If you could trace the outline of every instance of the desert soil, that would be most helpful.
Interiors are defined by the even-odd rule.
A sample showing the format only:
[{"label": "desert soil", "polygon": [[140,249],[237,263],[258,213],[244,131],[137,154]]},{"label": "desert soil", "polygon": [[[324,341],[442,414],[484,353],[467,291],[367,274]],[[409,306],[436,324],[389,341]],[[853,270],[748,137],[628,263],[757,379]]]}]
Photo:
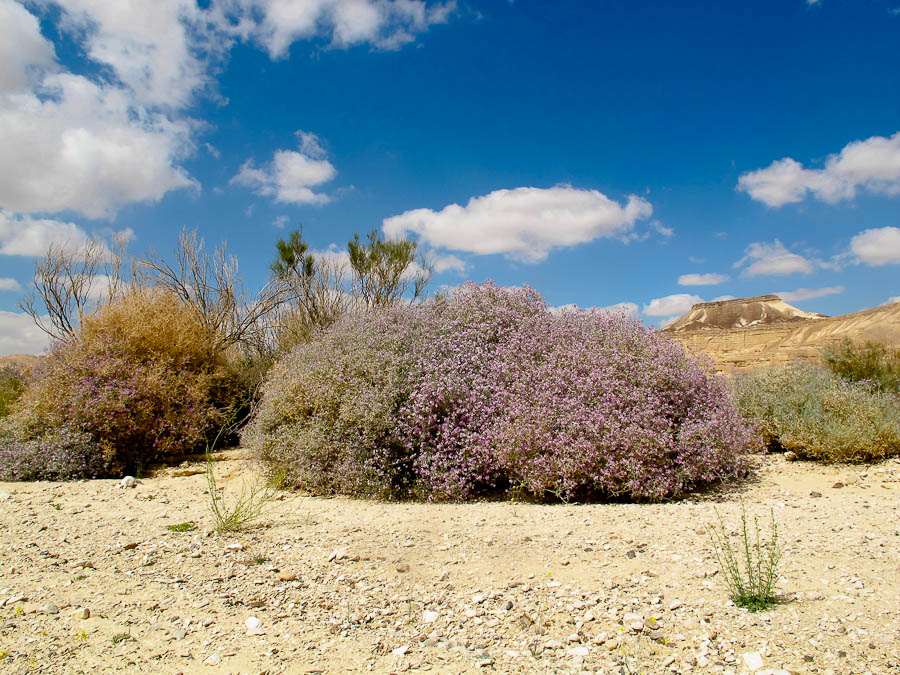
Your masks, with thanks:
[{"label": "desert soil", "polygon": [[[0,483],[0,671],[14,673],[138,672],[167,673],[509,672],[690,673],[784,670],[790,673],[900,673],[900,461],[866,466],[826,466],[763,457],[758,476],[738,490],[662,504],[542,505],[520,503],[400,504],[282,493],[256,528],[228,536],[212,534],[205,475],[167,470],[128,490],[109,480],[62,483]],[[719,513],[736,534],[742,501],[766,525],[773,510],[785,550],[778,587],[784,601],[767,612],[751,614],[730,603],[705,528]],[[233,498],[254,468],[238,458],[215,465],[227,499]],[[194,531],[172,532],[167,526],[194,521]]]}]

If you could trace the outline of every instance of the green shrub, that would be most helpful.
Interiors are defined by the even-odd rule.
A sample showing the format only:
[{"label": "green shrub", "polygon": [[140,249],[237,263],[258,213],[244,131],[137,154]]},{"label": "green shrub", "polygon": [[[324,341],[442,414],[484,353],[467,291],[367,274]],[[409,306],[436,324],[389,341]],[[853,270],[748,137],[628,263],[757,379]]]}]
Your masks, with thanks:
[{"label": "green shrub", "polygon": [[21,395],[25,388],[26,378],[26,373],[24,368],[12,363],[0,365],[0,418],[7,416],[11,411],[12,405]]},{"label": "green shrub", "polygon": [[822,356],[829,370],[842,377],[851,381],[868,381],[881,390],[900,394],[900,349],[891,349],[880,343],[867,342],[863,345],[858,345],[847,339],[842,344],[825,349]]},{"label": "green shrub", "polygon": [[789,366],[775,367],[736,377],[734,383],[737,403],[742,414],[754,423],[763,443],[771,449],[791,450],[801,457],[833,462],[852,461],[870,461],[900,454],[900,402],[896,396],[883,392],[868,384],[848,381],[822,368],[798,364]]}]

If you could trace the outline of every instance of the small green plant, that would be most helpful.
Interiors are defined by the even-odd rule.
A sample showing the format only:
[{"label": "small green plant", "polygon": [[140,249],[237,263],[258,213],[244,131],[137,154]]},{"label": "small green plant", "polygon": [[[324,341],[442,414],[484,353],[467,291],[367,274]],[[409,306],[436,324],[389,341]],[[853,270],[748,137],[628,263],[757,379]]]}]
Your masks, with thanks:
[{"label": "small green plant", "polygon": [[748,526],[748,520],[745,507],[742,501],[741,506],[741,522],[740,541],[737,547],[733,546],[729,539],[729,534],[721,514],[716,510],[718,524],[708,525],[708,530],[716,557],[732,599],[736,605],[754,612],[765,610],[777,602],[774,590],[777,577],[777,568],[783,553],[778,543],[778,530],[773,511],[771,514],[771,533],[768,542],[762,542],[758,518],[754,517],[753,532]]},{"label": "small green plant", "polygon": [[86,579],[86,575],[80,574],[73,579],[76,581],[81,581],[85,579]]},{"label": "small green plant", "polygon": [[253,558],[253,562],[257,565],[261,565],[268,561],[268,558],[267,558],[263,556],[258,556]]},{"label": "small green plant", "polygon": [[276,479],[268,482],[261,478],[256,478],[252,483],[242,482],[240,495],[228,506],[216,483],[212,456],[207,452],[206,459],[206,470],[210,507],[216,531],[221,534],[223,533],[239,531],[248,527],[262,516],[271,501],[276,497],[281,485],[281,479]]},{"label": "small green plant", "polygon": [[176,524],[166,526],[168,530],[174,532],[187,532],[196,529],[195,523],[191,521],[187,522]]},{"label": "small green plant", "polygon": [[112,644],[115,645],[128,640],[132,639],[130,633],[126,632],[122,632],[114,635],[111,640]]},{"label": "small green plant", "polygon": [[50,503],[51,507],[58,511],[61,510],[61,504],[55,503]]},{"label": "small green plant", "polygon": [[82,629],[77,633],[77,637],[82,640],[87,640],[87,634],[86,630]]}]

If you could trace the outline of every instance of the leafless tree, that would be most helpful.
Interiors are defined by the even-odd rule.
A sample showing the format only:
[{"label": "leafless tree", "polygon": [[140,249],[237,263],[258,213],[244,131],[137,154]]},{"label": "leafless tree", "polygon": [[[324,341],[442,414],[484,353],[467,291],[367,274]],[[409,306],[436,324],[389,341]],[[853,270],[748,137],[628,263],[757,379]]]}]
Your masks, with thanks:
[{"label": "leafless tree", "polygon": [[38,327],[53,338],[61,340],[76,340],[78,328],[84,318],[110,299],[117,297],[130,282],[124,275],[125,248],[127,240],[124,236],[118,236],[113,239],[111,250],[98,238],[78,247],[55,243],[50,244],[46,255],[35,263],[34,290],[18,306],[32,317]]},{"label": "leafless tree", "polygon": [[176,247],[173,265],[153,250],[141,262],[141,275],[147,283],[172,292],[195,310],[199,319],[213,337],[214,349],[225,349],[235,345],[257,350],[264,350],[264,335],[260,328],[266,318],[288,300],[288,290],[281,285],[269,282],[255,297],[246,293],[238,276],[238,265],[236,257],[228,255],[224,244],[209,254],[204,250],[204,243],[194,230],[182,230]]}]

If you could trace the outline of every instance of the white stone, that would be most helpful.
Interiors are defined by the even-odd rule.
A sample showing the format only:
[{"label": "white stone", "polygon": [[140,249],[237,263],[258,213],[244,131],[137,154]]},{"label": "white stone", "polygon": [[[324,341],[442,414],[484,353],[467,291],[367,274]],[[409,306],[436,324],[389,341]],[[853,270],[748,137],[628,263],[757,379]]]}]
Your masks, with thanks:
[{"label": "white stone", "polygon": [[741,655],[743,671],[755,672],[763,668],[763,663],[762,656],[757,652],[748,652]]},{"label": "white stone", "polygon": [[260,627],[261,623],[260,619],[254,616],[250,616],[245,620],[245,624],[248,630],[252,630],[256,629]]},{"label": "white stone", "polygon": [[434,611],[425,610],[423,614],[423,623],[432,623],[436,622],[439,617],[439,613]]},{"label": "white stone", "polygon": [[403,645],[392,650],[392,655],[398,656],[402,656],[406,654],[409,650],[409,645]]},{"label": "white stone", "polygon": [[567,654],[570,656],[578,656],[583,657],[589,655],[589,648],[582,646],[574,647],[567,650]]},{"label": "white stone", "polygon": [[207,665],[211,665],[215,666],[220,664],[223,658],[217,653],[213,653],[202,662]]}]

